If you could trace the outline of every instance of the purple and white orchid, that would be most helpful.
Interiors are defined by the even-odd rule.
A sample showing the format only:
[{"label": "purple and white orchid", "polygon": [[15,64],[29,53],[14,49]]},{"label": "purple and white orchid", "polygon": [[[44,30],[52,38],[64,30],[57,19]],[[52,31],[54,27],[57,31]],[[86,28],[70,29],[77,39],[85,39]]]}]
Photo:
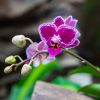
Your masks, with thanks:
[{"label": "purple and white orchid", "polygon": [[64,20],[61,16],[57,16],[54,20],[53,22],[49,23],[45,23],[40,25],[38,30],[39,30],[40,35],[41,39],[48,47],[49,56],[54,57],[60,53],[62,52],[62,48],[64,48],[68,49],[73,48],[79,45],[80,42],[79,42],[78,38],[80,35],[79,31],[76,29],[76,25],[78,21],[71,16],[68,17]]},{"label": "purple and white orchid", "polygon": [[[36,42],[28,46],[26,50],[26,54],[27,58],[30,58],[40,51],[44,50],[48,50],[47,45],[42,41],[38,43]],[[43,53],[38,55],[34,58],[33,63],[34,67],[37,67],[41,64],[39,63],[45,64],[55,59],[55,57],[51,57],[46,54],[47,53]],[[29,62],[28,61],[28,63],[29,63]]]}]

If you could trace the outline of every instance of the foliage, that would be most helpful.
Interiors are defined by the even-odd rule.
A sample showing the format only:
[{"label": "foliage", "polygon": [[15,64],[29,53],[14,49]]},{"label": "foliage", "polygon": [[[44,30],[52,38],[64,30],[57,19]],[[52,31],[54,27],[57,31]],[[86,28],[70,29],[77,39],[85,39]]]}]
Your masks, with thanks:
[{"label": "foliage", "polygon": [[79,73],[87,73],[91,75],[96,77],[100,77],[100,73],[99,73],[93,69],[89,66],[80,66],[80,67],[70,71],[69,74],[69,75]]},{"label": "foliage", "polygon": [[100,99],[100,84],[94,83],[95,84],[91,84],[84,87],[79,90],[79,91],[84,93],[97,99]]},{"label": "foliage", "polygon": [[12,89],[11,95],[10,96],[10,100],[29,100],[31,97],[31,95],[33,91],[35,84],[37,81],[38,80],[42,80],[46,78],[49,74],[51,72],[55,69],[58,69],[56,68],[60,66],[56,63],[58,62],[52,62],[50,63],[45,65],[41,65],[37,68],[33,68],[32,72],[28,75],[27,76],[22,78]]},{"label": "foliage", "polygon": [[56,84],[65,88],[76,91],[80,89],[81,87],[79,84],[72,82],[71,81],[64,78],[60,76],[59,76],[51,82],[54,84]]}]

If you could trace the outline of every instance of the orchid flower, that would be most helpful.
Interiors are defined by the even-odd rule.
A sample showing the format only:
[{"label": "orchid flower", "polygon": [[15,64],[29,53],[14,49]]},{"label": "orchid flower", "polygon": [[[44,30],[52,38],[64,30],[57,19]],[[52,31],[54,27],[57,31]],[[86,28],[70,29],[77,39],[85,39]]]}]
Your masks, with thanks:
[{"label": "orchid flower", "polygon": [[[47,45],[42,41],[38,43],[36,42],[33,43],[35,44],[31,44],[27,47],[26,52],[27,58],[31,58],[33,56],[38,52],[43,50],[47,50]],[[45,53],[43,53],[39,55],[33,60],[33,65],[36,67],[40,65],[40,63],[46,64],[47,63],[55,59],[55,57],[50,57]]]},{"label": "orchid flower", "polygon": [[61,53],[63,48],[64,48],[68,49],[73,48],[79,45],[79,41],[78,38],[80,35],[79,31],[76,28],[77,20],[72,18],[72,16],[67,17],[65,20],[60,16],[57,16],[54,20],[53,22],[49,23],[45,23],[40,25],[38,31],[39,29],[39,33],[42,41],[46,44],[47,44],[48,48],[49,56],[54,57],[60,53]]},{"label": "orchid flower", "polygon": [[[61,53],[62,51],[75,57],[76,58],[80,59],[82,62],[90,66],[95,70],[100,73],[100,68],[95,66],[80,56],[68,50],[69,49],[73,48],[79,45],[80,41],[78,39],[80,35],[80,34],[76,27],[78,20],[75,19],[71,16],[69,16],[65,19],[64,20],[61,16],[57,16],[53,21],[54,22],[49,23],[45,23],[40,25],[38,30],[42,41],[38,42],[40,43],[34,42],[29,38],[22,35],[17,35],[12,38],[12,43],[17,46],[20,47],[24,47],[26,44],[28,40],[31,44],[27,47],[26,52],[27,59],[24,60],[18,55],[13,56],[13,55],[6,58],[5,61],[7,63],[12,65],[6,67],[4,70],[5,73],[8,73],[12,72],[12,69],[16,70],[18,67],[23,65],[22,69],[21,70],[21,74],[24,75],[28,74],[32,69],[30,65],[33,63],[34,67],[37,67],[41,63],[45,64],[51,62],[53,60],[55,60],[55,56]],[[16,57],[19,58],[20,62],[18,63],[16,63]],[[48,54],[49,52],[49,56]]]}]

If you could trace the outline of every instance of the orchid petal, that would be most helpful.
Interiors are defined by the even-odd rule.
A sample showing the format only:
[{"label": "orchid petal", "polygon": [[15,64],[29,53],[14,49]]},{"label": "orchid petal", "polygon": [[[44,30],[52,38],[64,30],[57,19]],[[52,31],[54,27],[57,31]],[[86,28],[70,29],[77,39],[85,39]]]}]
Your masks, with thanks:
[{"label": "orchid petal", "polygon": [[66,48],[73,48],[79,45],[80,41],[77,39],[73,42],[74,43],[70,45],[66,45]]},{"label": "orchid petal", "polygon": [[68,16],[65,20],[65,24],[69,23],[72,19],[72,16]]},{"label": "orchid petal", "polygon": [[27,58],[29,58],[33,56],[37,51],[34,49],[37,48],[38,44],[38,43],[35,42],[35,43],[28,46],[26,50],[26,54]]},{"label": "orchid petal", "polygon": [[41,60],[42,64],[46,64],[55,60],[55,57],[48,57],[47,59],[43,59]]},{"label": "orchid petal", "polygon": [[62,50],[61,48],[48,48],[49,54],[49,56],[54,57],[63,51]]},{"label": "orchid petal", "polygon": [[54,20],[53,23],[58,27],[63,24],[64,24],[64,20],[61,16],[57,16]]},{"label": "orchid petal", "polygon": [[65,20],[65,24],[72,27],[75,27],[78,21],[77,19],[73,19],[73,18],[74,17],[70,16]]},{"label": "orchid petal", "polygon": [[79,31],[77,29],[76,32],[77,30],[76,38],[79,38],[81,35]]},{"label": "orchid petal", "polygon": [[48,56],[49,55],[45,53],[41,53],[43,54],[40,54],[40,59],[46,59]]},{"label": "orchid petal", "polygon": [[76,34],[76,30],[75,30],[72,28],[64,26],[63,26],[58,29],[58,33],[61,39],[61,41],[65,43],[66,44],[67,44],[71,43],[74,39]]},{"label": "orchid petal", "polygon": [[49,38],[47,42],[47,45],[50,46],[51,44],[51,42],[52,38]]},{"label": "orchid petal", "polygon": [[33,62],[34,67],[38,67],[40,64],[40,59],[39,58],[35,58]]},{"label": "orchid petal", "polygon": [[42,41],[40,42],[39,42],[38,46],[38,50],[47,50],[48,48],[48,46]]},{"label": "orchid petal", "polygon": [[46,41],[56,33],[56,26],[55,25],[50,23],[45,23],[47,24],[43,24],[39,26],[39,30],[40,36],[43,41],[45,40]]}]

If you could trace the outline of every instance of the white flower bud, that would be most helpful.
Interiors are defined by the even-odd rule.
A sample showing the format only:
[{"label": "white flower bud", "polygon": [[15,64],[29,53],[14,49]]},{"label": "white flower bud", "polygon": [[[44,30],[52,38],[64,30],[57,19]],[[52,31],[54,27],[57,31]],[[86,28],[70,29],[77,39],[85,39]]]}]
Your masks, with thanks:
[{"label": "white flower bud", "polygon": [[12,66],[9,66],[4,69],[4,73],[8,74],[8,73],[12,72]]},{"label": "white flower bud", "polygon": [[15,56],[10,56],[5,59],[5,63],[12,64],[16,62],[16,60]]},{"label": "white flower bud", "polygon": [[32,67],[30,65],[26,64],[24,64],[21,71],[21,75],[25,76],[26,75],[32,70]]},{"label": "white flower bud", "polygon": [[17,35],[12,38],[12,43],[19,47],[23,48],[26,44],[25,36],[23,35]]}]

